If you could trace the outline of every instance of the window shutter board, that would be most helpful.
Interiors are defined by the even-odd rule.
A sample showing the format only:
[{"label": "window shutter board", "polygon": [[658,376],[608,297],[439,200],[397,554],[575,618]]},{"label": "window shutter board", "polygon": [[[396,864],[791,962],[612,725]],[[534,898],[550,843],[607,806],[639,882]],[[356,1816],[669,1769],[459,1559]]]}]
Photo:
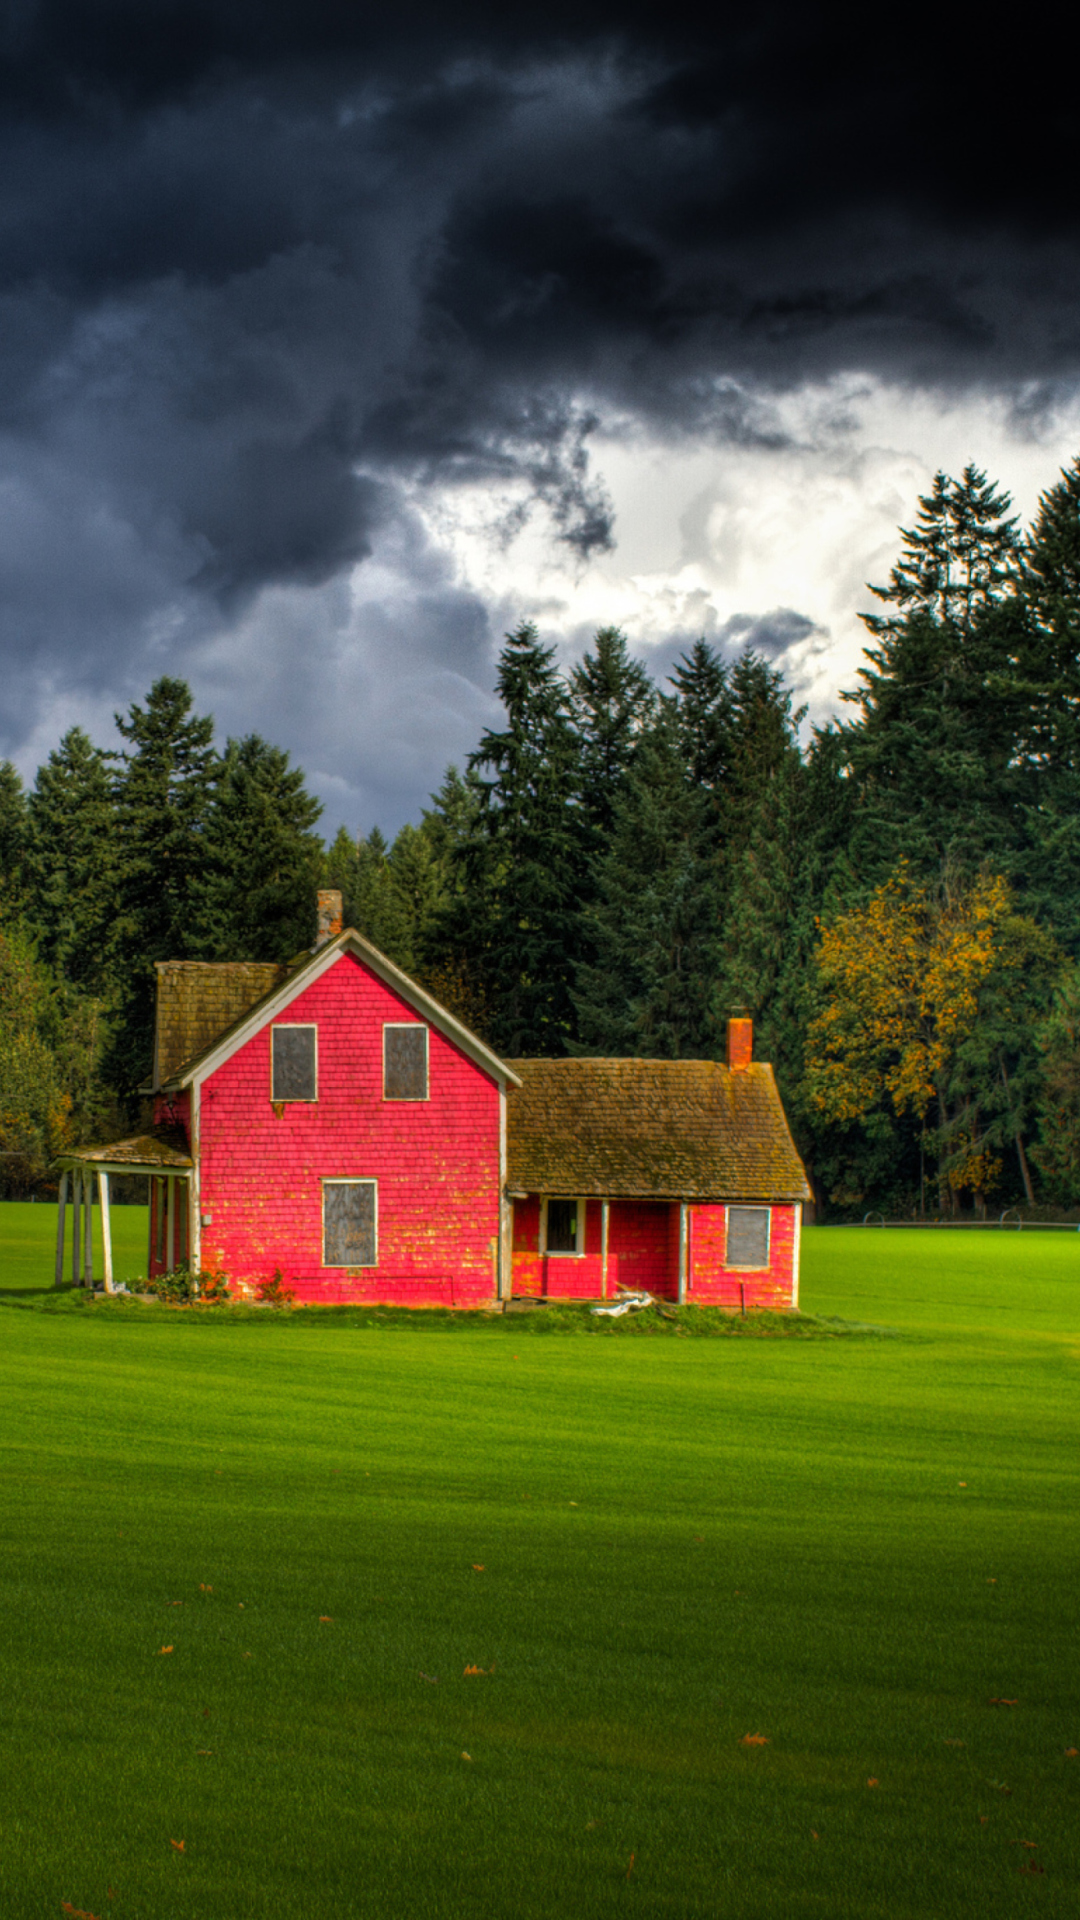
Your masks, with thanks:
[{"label": "window shutter board", "polygon": [[282,1026],[272,1027],[272,1079],[271,1098],[275,1101],[296,1101],[315,1102],[317,1095],[317,1063],[316,1030],[312,1025]]},{"label": "window shutter board", "polygon": [[421,1025],[385,1025],[384,1030],[384,1099],[425,1101],[428,1097],[428,1027]]},{"label": "window shutter board", "polygon": [[323,1187],[324,1223],[324,1265],[338,1267],[375,1266],[377,1261],[376,1206],[376,1181],[325,1181]]},{"label": "window shutter board", "polygon": [[728,1211],[727,1247],[725,1264],[729,1267],[764,1269],[769,1266],[769,1245],[770,1209],[763,1207],[741,1207],[731,1206]]}]

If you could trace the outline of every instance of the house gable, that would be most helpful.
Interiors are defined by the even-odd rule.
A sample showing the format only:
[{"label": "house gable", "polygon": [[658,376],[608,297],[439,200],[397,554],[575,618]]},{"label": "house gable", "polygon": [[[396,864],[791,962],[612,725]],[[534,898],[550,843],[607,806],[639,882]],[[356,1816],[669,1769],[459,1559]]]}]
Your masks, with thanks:
[{"label": "house gable", "polygon": [[501,1087],[520,1085],[519,1077],[461,1022],[354,929],[349,929],[322,947],[251,1005],[193,1056],[159,1081],[161,1090],[167,1092],[202,1083],[265,1026],[282,1018],[301,995],[344,957],[350,957],[376,977],[421,1020],[429,1024]]}]

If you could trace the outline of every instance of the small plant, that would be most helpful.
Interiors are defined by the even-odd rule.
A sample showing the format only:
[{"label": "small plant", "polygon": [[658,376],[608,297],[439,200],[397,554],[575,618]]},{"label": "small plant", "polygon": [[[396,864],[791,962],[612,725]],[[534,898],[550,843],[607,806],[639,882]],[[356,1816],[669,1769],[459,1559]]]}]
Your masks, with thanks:
[{"label": "small plant", "polygon": [[276,1267],[272,1278],[260,1281],[256,1287],[256,1301],[277,1308],[291,1307],[296,1301],[295,1290],[284,1285],[281,1269]]},{"label": "small plant", "polygon": [[149,1294],[166,1304],[184,1306],[197,1304],[215,1306],[228,1304],[231,1298],[226,1275],[221,1271],[204,1269],[192,1274],[187,1262],[180,1262],[175,1268],[146,1280],[137,1280],[132,1283],[133,1290]]}]

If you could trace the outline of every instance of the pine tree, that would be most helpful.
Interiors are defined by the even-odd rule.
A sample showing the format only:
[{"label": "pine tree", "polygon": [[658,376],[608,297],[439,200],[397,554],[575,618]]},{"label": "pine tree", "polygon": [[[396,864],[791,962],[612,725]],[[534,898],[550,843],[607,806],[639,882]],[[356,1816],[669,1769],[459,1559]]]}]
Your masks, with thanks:
[{"label": "pine tree", "polygon": [[204,864],[206,816],[217,768],[211,718],[191,716],[191,694],[185,682],[162,676],[151,689],[144,708],[133,703],[126,718],[116,715],[118,729],[127,742],[116,787],[116,821],[123,964],[121,1016],[109,1060],[109,1073],[127,1098],[133,1095],[152,1059],[155,981],[154,962],[191,955],[192,903],[194,887]]},{"label": "pine tree", "polygon": [[114,784],[109,759],[79,727],[71,728],[38,772],[28,800],[24,863],[28,892],[27,916],[39,932],[39,951],[61,978],[107,1001],[116,994],[121,911]]},{"label": "pine tree", "polygon": [[1017,864],[1016,876],[1032,909],[1051,924],[1074,957],[1080,955],[1080,464],[1078,460],[1041,499],[1036,519],[1024,543],[1021,565],[1021,588],[1025,618],[1016,658],[1017,705],[1021,714],[1015,757],[1023,791],[1028,856]]},{"label": "pine tree", "polygon": [[0,900],[11,904],[20,893],[22,880],[22,859],[26,828],[26,803],[20,776],[11,761],[3,760],[0,764]]},{"label": "pine tree", "polygon": [[184,950],[204,960],[286,961],[313,943],[316,929],[316,894],[323,849],[315,828],[322,806],[306,790],[303,771],[290,765],[288,752],[269,745],[257,734],[229,740],[205,805],[199,836],[199,866],[189,879],[189,904],[182,932]]},{"label": "pine tree", "polygon": [[596,632],[594,653],[587,653],[569,676],[570,706],[578,741],[577,791],[584,834],[583,853],[591,859],[610,831],[618,798],[632,764],[639,740],[655,709],[656,693],[644,667],[630,659],[625,635],[616,627],[605,627]]},{"label": "pine tree", "polygon": [[689,779],[698,786],[712,790],[722,786],[731,768],[733,709],[728,669],[702,637],[682,656],[669,681],[675,690],[679,742]]},{"label": "pine tree", "polygon": [[1007,871],[1017,844],[1019,819],[1014,764],[1018,718],[1013,693],[1015,651],[1023,614],[1016,588],[1021,543],[1007,496],[996,491],[979,470],[969,465],[958,484],[938,473],[931,493],[921,499],[917,525],[903,531],[905,547],[887,586],[870,589],[891,611],[862,617],[878,644],[867,650],[861,689],[843,696],[860,708],[860,717],[842,730],[863,807],[854,828],[853,856],[868,883],[880,878],[902,858],[927,875],[941,875],[947,867],[973,873],[985,858]]},{"label": "pine tree", "polygon": [[579,964],[574,994],[579,1038],[572,1051],[612,1057],[713,1058],[721,1038],[715,991],[718,939],[718,887],[707,791],[688,779],[675,710],[669,703],[643,741],[624,789],[616,802],[610,846],[595,870],[596,900],[583,917],[593,956]]},{"label": "pine tree", "polygon": [[534,625],[525,622],[509,635],[500,659],[497,688],[508,718],[504,731],[487,730],[468,765],[480,778],[481,804],[474,832],[459,856],[461,879],[453,897],[442,937],[456,964],[474,981],[473,990],[488,1009],[488,1038],[507,1056],[560,1054],[573,1030],[574,1015],[570,992],[575,958],[579,834],[575,809],[576,751],[565,686],[554,665],[554,649],[541,646]]}]

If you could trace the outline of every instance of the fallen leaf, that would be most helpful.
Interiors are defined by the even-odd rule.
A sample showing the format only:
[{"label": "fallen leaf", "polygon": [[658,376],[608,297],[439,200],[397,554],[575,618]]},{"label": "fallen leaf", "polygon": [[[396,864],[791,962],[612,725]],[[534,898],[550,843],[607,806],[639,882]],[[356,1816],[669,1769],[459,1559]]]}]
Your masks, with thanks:
[{"label": "fallen leaf", "polygon": [[179,1607],[184,1604],[182,1600],[171,1602],[166,1604],[171,1607]]},{"label": "fallen leaf", "polygon": [[586,1823],[586,1830],[595,1830],[599,1824],[599,1822],[595,1820],[591,1820]]},{"label": "fallen leaf", "polygon": [[1043,1866],[1033,1860],[1024,1860],[1019,1869],[1020,1874],[1037,1875],[1041,1875],[1045,1874],[1046,1870]]},{"label": "fallen leaf", "polygon": [[818,1841],[819,1839],[819,1835],[816,1830],[811,1830],[811,1836],[813,1840]]},{"label": "fallen leaf", "polygon": [[244,1603],[238,1603],[238,1610],[244,1610]]},{"label": "fallen leaf", "polygon": [[213,1757],[213,1750],[208,1750],[200,1749],[196,1751],[198,1755],[204,1757]]},{"label": "fallen leaf", "polygon": [[954,1748],[963,1748],[966,1744],[963,1740],[946,1738],[943,1743]]},{"label": "fallen leaf", "polygon": [[179,1852],[183,1853],[185,1850],[185,1840],[178,1841],[170,1839],[170,1846]]},{"label": "fallen leaf", "polygon": [[987,1824],[989,1816],[979,1815],[979,1820],[980,1824]]},{"label": "fallen leaf", "polygon": [[569,1501],[569,1505],[576,1508],[579,1504],[575,1501]]},{"label": "fallen leaf", "polygon": [[748,1734],[743,1735],[739,1743],[748,1746],[762,1746],[769,1743],[768,1737],[760,1734]]},{"label": "fallen leaf", "polygon": [[320,1616],[319,1619],[320,1623],[327,1624],[332,1624],[333,1620],[331,1616]]},{"label": "fallen leaf", "polygon": [[968,1483],[964,1482],[959,1482],[958,1485],[962,1488],[966,1488]]},{"label": "fallen leaf", "polygon": [[203,1717],[210,1717],[210,1709],[202,1709]]},{"label": "fallen leaf", "polygon": [[874,1777],[868,1778],[866,1783],[868,1788],[877,1788],[880,1783],[878,1779]]},{"label": "fallen leaf", "polygon": [[989,1704],[993,1706],[1014,1707],[1018,1704],[1018,1699],[1014,1698],[992,1697],[989,1700]]},{"label": "fallen leaf", "polygon": [[630,1878],[634,1865],[635,1857],[636,1857],[635,1853],[631,1853],[628,1867],[626,1877],[628,1880]]},{"label": "fallen leaf", "polygon": [[166,1655],[170,1654],[174,1651],[174,1647],[171,1645],[163,1646],[159,1649],[159,1655]]},{"label": "fallen leaf", "polygon": [[472,1563],[472,1570],[477,1571],[484,1571],[486,1567],[481,1563]]},{"label": "fallen leaf", "polygon": [[199,1590],[205,1593],[212,1593],[214,1590],[212,1585],[200,1583]]},{"label": "fallen leaf", "polygon": [[494,1663],[489,1670],[477,1665],[467,1665],[464,1670],[464,1676],[483,1676],[490,1673],[493,1674],[495,1670]]},{"label": "fallen leaf", "polygon": [[997,1580],[996,1577],[988,1577],[987,1584],[997,1584]]},{"label": "fallen leaf", "polygon": [[95,1916],[87,1910],[78,1909],[68,1901],[62,1901],[62,1909],[66,1914],[73,1916],[73,1920],[98,1920]]},{"label": "fallen leaf", "polygon": [[241,1654],[244,1659],[250,1659],[252,1656],[250,1651],[246,1651]]},{"label": "fallen leaf", "polygon": [[1077,1757],[1078,1753],[1078,1749],[1075,1747],[1071,1747],[1065,1750],[1065,1757]]},{"label": "fallen leaf", "polygon": [[468,1752],[462,1751],[461,1759],[472,1762],[472,1757]]},{"label": "fallen leaf", "polygon": [[428,1675],[422,1671],[420,1671],[420,1677],[424,1680],[432,1684],[438,1684],[438,1677]]},{"label": "fallen leaf", "polygon": [[1015,1844],[1031,1849],[1036,1849],[1039,1843],[1033,1841],[1021,1839],[1015,1839],[1009,1844]]}]

